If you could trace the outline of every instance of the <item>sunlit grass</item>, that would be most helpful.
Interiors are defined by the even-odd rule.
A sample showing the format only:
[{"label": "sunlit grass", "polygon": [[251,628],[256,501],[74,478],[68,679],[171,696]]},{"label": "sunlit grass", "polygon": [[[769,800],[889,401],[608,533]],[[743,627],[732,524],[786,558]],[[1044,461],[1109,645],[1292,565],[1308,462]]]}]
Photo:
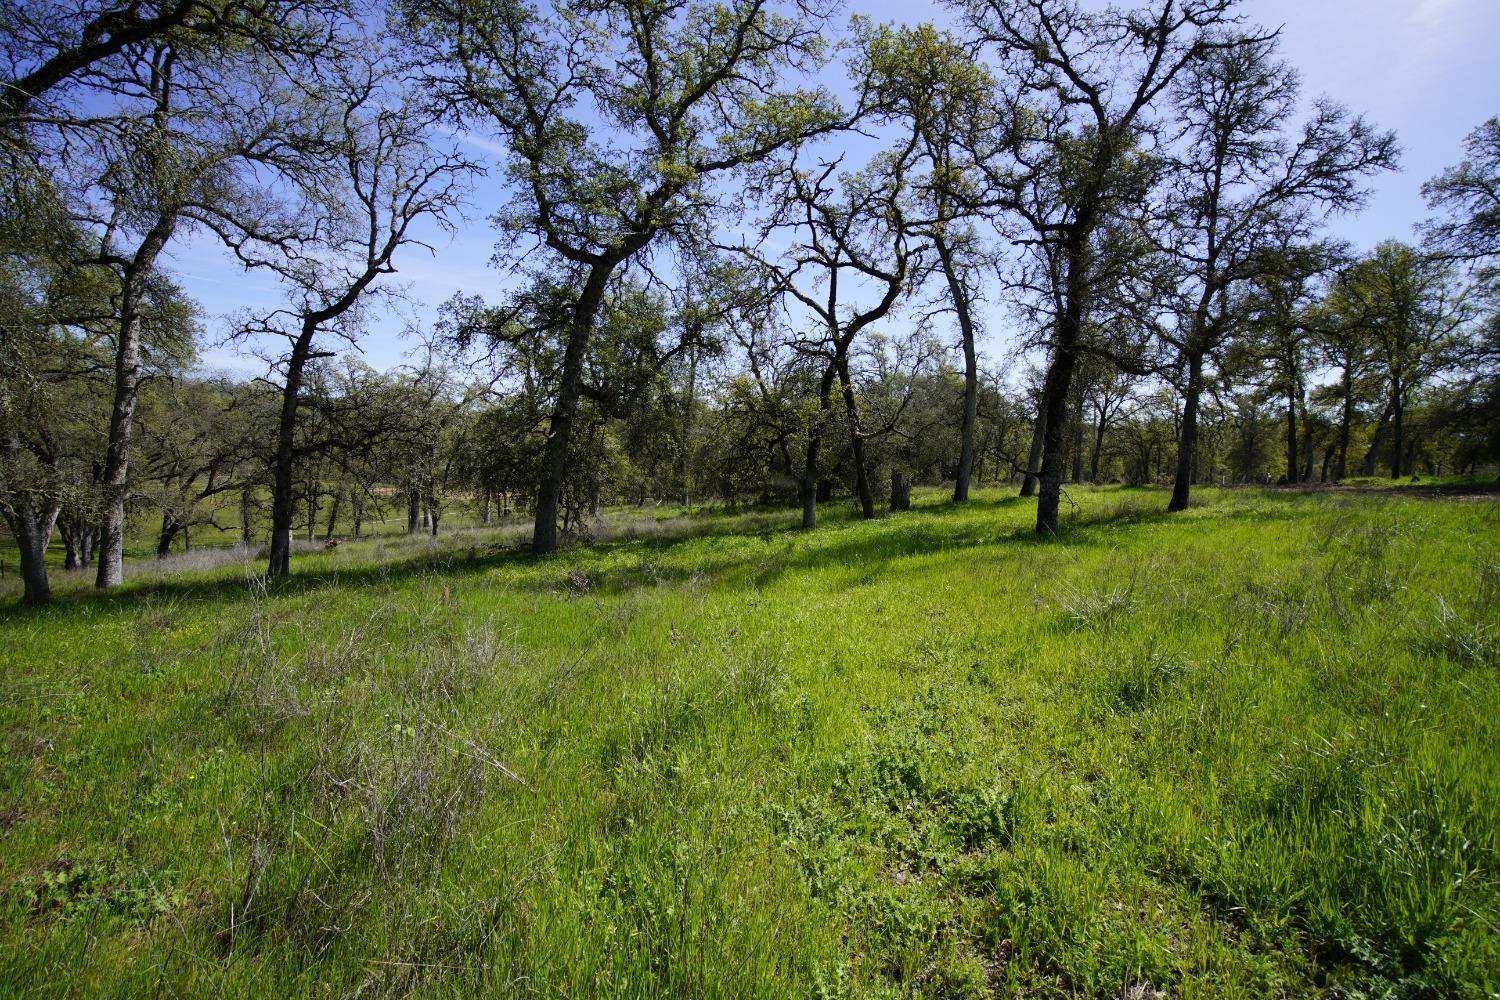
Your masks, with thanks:
[{"label": "sunlit grass", "polygon": [[248,564],[165,566],[108,596],[64,585],[52,610],[3,613],[0,992],[48,995],[799,996],[1483,996],[1500,989],[1500,820],[1500,517],[1493,502],[1207,490],[1193,510],[1167,517],[1159,491],[1071,490],[1061,538],[1035,538],[1031,503],[993,492],[960,509],[929,493],[911,513],[862,524],[836,509],[813,534],[795,531],[796,512],[611,511],[593,540],[537,562],[518,548],[525,526],[457,530],[438,539],[388,536],[297,556],[293,578],[262,591]]}]

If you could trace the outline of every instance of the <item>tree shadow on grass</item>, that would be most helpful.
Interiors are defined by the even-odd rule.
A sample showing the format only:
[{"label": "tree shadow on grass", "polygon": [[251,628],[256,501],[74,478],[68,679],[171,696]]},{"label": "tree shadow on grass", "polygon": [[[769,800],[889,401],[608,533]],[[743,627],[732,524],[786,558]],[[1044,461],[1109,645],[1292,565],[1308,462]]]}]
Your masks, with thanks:
[{"label": "tree shadow on grass", "polygon": [[[822,506],[819,529],[804,533],[796,523],[797,511],[761,512],[735,518],[685,517],[643,529],[626,528],[624,537],[570,544],[551,557],[533,557],[522,543],[457,546],[353,566],[316,566],[268,583],[272,597],[302,596],[330,587],[387,585],[424,577],[458,580],[509,568],[524,571],[504,586],[563,596],[617,595],[644,587],[706,585],[717,591],[757,590],[773,584],[789,573],[844,568],[851,572],[842,587],[871,583],[896,561],[950,551],[1021,547],[1101,547],[1119,543],[1120,531],[1164,523],[1180,516],[1129,502],[1112,508],[1066,513],[1057,535],[1039,535],[1029,522],[999,524],[985,514],[1006,512],[1035,502],[1012,494],[995,499],[975,498],[961,505],[933,498],[917,504],[913,510],[868,521],[857,518],[852,502]],[[223,603],[248,593],[248,575],[222,573],[210,577],[143,581],[104,592],[81,588],[57,593],[50,608],[0,607],[0,627],[88,610],[111,614],[130,610],[149,599],[191,604]],[[752,556],[732,550],[715,554],[711,542],[740,538],[782,542],[780,548]],[[1215,519],[1291,517],[1291,513],[1250,509],[1215,510]],[[609,565],[634,554],[633,565]],[[687,551],[699,543],[710,543],[707,549]]]}]

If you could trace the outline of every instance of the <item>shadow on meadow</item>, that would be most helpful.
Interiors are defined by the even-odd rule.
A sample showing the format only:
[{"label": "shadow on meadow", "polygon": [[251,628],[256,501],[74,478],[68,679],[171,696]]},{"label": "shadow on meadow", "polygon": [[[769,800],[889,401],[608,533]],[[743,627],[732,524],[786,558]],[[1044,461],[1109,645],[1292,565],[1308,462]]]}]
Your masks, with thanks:
[{"label": "shadow on meadow", "polygon": [[[379,552],[353,566],[328,566],[329,555],[305,555],[288,578],[269,581],[269,594],[279,597],[305,596],[331,586],[367,587],[433,577],[461,580],[502,570],[513,575],[501,585],[568,596],[617,595],[645,586],[711,586],[720,590],[752,590],[771,585],[789,572],[845,572],[839,587],[869,585],[897,561],[960,549],[1020,546],[1101,547],[1120,543],[1120,533],[1161,524],[1183,516],[1167,513],[1163,491],[1139,488],[1098,490],[1112,502],[1088,509],[1064,497],[1062,530],[1054,537],[1036,534],[1028,515],[1019,522],[991,517],[1029,507],[1036,501],[1012,495],[955,505],[940,496],[921,499],[910,511],[861,521],[853,503],[826,504],[820,510],[820,526],[809,534],[799,530],[795,510],[684,516],[624,525],[619,536],[595,541],[579,537],[553,556],[538,558],[526,551],[525,542],[446,545],[381,560]],[[84,588],[57,591],[51,607],[37,611],[11,604],[0,609],[0,623],[34,622],[84,609],[111,614],[130,611],[149,599],[189,604],[222,603],[244,596],[252,575],[240,573],[130,583],[107,593]],[[1290,519],[1299,515],[1288,508],[1257,504],[1213,507],[1214,519]],[[774,546],[759,552],[728,544],[716,554],[713,542],[756,539]]]}]

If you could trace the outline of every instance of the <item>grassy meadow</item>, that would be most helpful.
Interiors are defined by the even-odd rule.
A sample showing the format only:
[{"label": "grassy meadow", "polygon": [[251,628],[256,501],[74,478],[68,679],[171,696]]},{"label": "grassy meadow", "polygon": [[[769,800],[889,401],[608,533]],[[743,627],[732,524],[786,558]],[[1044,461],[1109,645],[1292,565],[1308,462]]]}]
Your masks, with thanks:
[{"label": "grassy meadow", "polygon": [[961,509],[928,492],[911,512],[862,523],[835,506],[815,533],[795,531],[797,512],[610,511],[596,540],[537,561],[516,549],[525,527],[464,528],[438,539],[381,537],[295,557],[292,578],[266,588],[243,553],[147,568],[109,595],[58,577],[53,608],[0,614],[0,996],[311,997],[709,997],[1468,998],[1500,995],[1500,506],[1495,500],[1205,489],[1191,511],[1167,517],[1161,490],[1070,489],[1061,537],[1035,538],[1032,502],[989,491]]}]

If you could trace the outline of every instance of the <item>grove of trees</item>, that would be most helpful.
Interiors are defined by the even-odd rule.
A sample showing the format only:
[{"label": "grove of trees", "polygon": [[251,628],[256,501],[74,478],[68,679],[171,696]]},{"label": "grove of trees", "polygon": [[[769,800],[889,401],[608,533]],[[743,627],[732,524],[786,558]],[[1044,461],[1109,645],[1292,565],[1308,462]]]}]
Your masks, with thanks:
[{"label": "grove of trees", "polygon": [[[1238,0],[1143,0],[1125,7],[1060,0],[949,0],[948,27],[842,23],[822,0],[560,0],[534,5],[497,0],[0,0],[0,504],[30,605],[49,601],[48,550],[107,589],[123,581],[131,539],[159,555],[209,540],[264,546],[270,576],[290,573],[294,536],[334,538],[404,511],[408,532],[437,531],[447,510],[532,519],[531,551],[545,556],[611,502],[796,506],[814,530],[820,503],[848,495],[866,519],[903,504],[905,483],[949,484],[956,504],[976,486],[1007,483],[1037,497],[1036,530],[1053,534],[1070,481],[1170,485],[1167,510],[1187,508],[1194,484],[1318,482],[1492,470],[1500,452],[1500,120],[1476,127],[1456,164],[1423,186],[1432,216],[1413,238],[1359,250],[1329,237],[1329,221],[1364,206],[1372,177],[1399,167],[1398,137],[1328,96],[1308,100],[1273,31],[1252,23]],[[356,357],[384,317],[403,309],[402,261],[439,251],[446,231],[485,225],[495,232],[494,280],[445,302],[403,367],[377,372]],[[173,249],[223,253],[282,288],[280,304],[208,317],[171,272]],[[208,342],[231,344],[259,374],[216,375],[197,361]]]}]

